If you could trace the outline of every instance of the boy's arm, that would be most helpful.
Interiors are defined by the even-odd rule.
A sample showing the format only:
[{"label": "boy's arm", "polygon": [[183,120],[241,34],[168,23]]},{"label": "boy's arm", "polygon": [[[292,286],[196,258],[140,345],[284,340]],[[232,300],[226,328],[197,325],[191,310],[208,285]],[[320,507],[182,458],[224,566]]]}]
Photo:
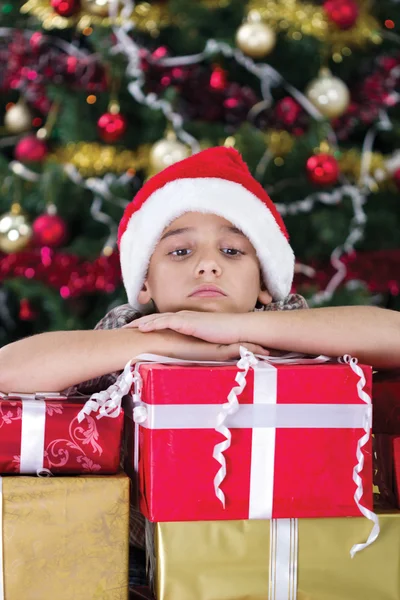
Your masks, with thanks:
[{"label": "boy's arm", "polygon": [[338,356],[349,354],[358,358],[360,362],[379,368],[387,369],[400,367],[400,312],[365,306],[351,306],[349,307],[329,307],[304,310],[249,313],[242,322],[240,338],[268,347],[311,354],[323,354],[329,356]]},{"label": "boy's arm", "polygon": [[[143,353],[151,353],[189,360],[226,360],[239,356],[239,344],[216,344],[197,339],[171,331],[155,332],[149,335],[133,329],[115,329],[109,330],[69,331],[52,332],[36,335],[13,343],[0,349],[0,391],[7,393],[11,392],[32,393],[41,391],[58,392],[76,384],[112,372],[122,370],[128,361]],[[253,352],[263,351],[260,347],[253,345]]]},{"label": "boy's arm", "polygon": [[400,312],[375,307],[359,306],[333,307],[298,310],[267,311],[244,313],[211,313],[188,311],[150,315],[138,319],[127,326],[137,328],[144,333],[166,330],[171,330],[212,342],[224,344],[242,342],[245,346],[247,341],[271,349],[329,356],[340,356],[347,353],[357,357],[362,362],[378,368],[388,369],[400,367]]}]

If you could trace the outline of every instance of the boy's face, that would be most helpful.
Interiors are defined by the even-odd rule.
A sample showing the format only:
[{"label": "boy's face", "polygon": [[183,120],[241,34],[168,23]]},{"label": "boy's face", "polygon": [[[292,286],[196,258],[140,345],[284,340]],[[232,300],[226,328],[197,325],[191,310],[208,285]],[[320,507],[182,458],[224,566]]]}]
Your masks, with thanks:
[{"label": "boy's face", "polygon": [[150,261],[147,278],[137,300],[144,305],[152,299],[160,312],[175,312],[183,310],[244,313],[254,310],[258,299],[262,304],[268,304],[272,299],[268,291],[261,289],[260,265],[254,248],[248,239],[226,219],[213,214],[189,212],[178,218],[165,229]]}]

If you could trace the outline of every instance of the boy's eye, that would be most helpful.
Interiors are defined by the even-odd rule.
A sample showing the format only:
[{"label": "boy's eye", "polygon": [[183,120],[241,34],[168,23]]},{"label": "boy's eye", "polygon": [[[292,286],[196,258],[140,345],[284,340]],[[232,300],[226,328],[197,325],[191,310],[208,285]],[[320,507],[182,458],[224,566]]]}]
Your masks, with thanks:
[{"label": "boy's eye", "polygon": [[178,249],[171,252],[169,254],[177,257],[181,257],[188,256],[189,252],[190,254],[190,249],[186,248],[180,248],[182,249]]},{"label": "boy's eye", "polygon": [[[168,253],[168,255],[169,255],[180,258],[181,257],[185,257],[189,256],[192,252],[192,250],[188,248],[180,248],[175,250]],[[238,249],[229,247],[227,248],[221,248],[221,251],[224,255],[233,257],[244,254],[244,252]]]},{"label": "boy's eye", "polygon": [[221,251],[225,254],[229,256],[234,256],[241,255],[245,254],[242,251],[235,248],[222,248]]}]

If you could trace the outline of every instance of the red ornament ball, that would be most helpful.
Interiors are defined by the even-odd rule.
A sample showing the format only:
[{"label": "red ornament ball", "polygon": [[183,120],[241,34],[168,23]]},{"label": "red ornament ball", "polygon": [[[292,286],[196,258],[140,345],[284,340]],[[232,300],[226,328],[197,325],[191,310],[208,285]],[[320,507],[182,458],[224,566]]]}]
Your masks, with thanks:
[{"label": "red ornament ball", "polygon": [[37,312],[32,306],[29,300],[29,299],[24,298],[20,300],[19,319],[22,321],[32,321],[36,318],[37,314]]},{"label": "red ornament ball", "polygon": [[127,122],[126,118],[119,113],[114,114],[109,112],[102,115],[99,119],[97,124],[98,126],[98,131],[99,135],[103,141],[107,143],[111,143],[118,142],[122,137],[126,131],[127,127]]},{"label": "red ornament ball", "polygon": [[55,12],[61,16],[65,17],[69,17],[74,15],[80,8],[80,4],[79,0],[51,0],[51,5]]},{"label": "red ornament ball", "polygon": [[317,155],[312,156],[307,160],[306,167],[308,178],[314,183],[320,186],[331,185],[335,184],[337,182],[339,175],[339,166],[337,160],[331,155],[322,153]]},{"label": "red ornament ball", "polygon": [[227,72],[217,65],[213,70],[210,76],[210,88],[217,91],[224,91],[227,87]]},{"label": "red ornament ball", "polygon": [[359,14],[359,9],[357,3],[353,0],[325,0],[323,7],[330,21],[336,24],[340,29],[345,30],[350,29],[357,21]]},{"label": "red ornament ball", "polygon": [[46,157],[48,153],[48,149],[45,141],[39,139],[34,135],[29,135],[22,138],[16,145],[14,155],[17,160],[23,162],[40,162]]},{"label": "red ornament ball", "polygon": [[37,217],[33,223],[32,227],[33,231],[33,238],[35,243],[40,246],[45,246],[53,248],[61,246],[66,240],[68,236],[67,226],[64,220],[58,215],[44,214]]},{"label": "red ornament ball", "polygon": [[33,52],[39,51],[44,42],[44,35],[40,32],[38,31],[33,33],[29,41],[30,48],[31,48]]},{"label": "red ornament ball", "polygon": [[393,177],[393,179],[396,185],[400,192],[400,168],[399,168],[394,172]]},{"label": "red ornament ball", "polygon": [[276,109],[276,116],[280,119],[282,123],[288,126],[292,126],[297,122],[301,112],[303,108],[293,98],[289,97],[285,97],[277,102]]}]

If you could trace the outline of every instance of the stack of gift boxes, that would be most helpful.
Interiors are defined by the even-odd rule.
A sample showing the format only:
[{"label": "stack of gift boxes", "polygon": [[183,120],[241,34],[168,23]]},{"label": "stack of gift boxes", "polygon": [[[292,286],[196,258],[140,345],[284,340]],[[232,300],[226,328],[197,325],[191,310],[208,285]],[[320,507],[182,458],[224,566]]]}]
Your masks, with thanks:
[{"label": "stack of gift boxes", "polygon": [[[171,364],[164,358],[150,357],[127,368],[112,389],[88,399],[65,399],[58,395],[2,395],[0,405],[0,500],[1,504],[0,569],[0,600],[28,600],[126,600],[128,593],[128,528],[130,479],[119,471],[121,442],[123,447],[125,470],[134,482],[133,496],[147,520],[147,546],[151,578],[157,600],[377,600],[400,600],[400,516],[396,486],[400,484],[400,378],[375,383],[374,436],[370,430],[372,369],[352,361],[343,364],[294,358],[281,362],[258,360],[245,351],[238,365],[196,364]],[[125,416],[120,408],[125,395]],[[131,397],[126,395],[133,380]]]},{"label": "stack of gift boxes", "polygon": [[[308,360],[290,361],[282,364],[260,361],[254,366],[243,359],[239,371],[235,366],[138,364],[136,370],[132,427],[136,427],[137,443],[131,450],[139,480],[139,506],[148,521],[148,549],[156,600],[355,600],[400,600],[400,511],[396,510],[391,466],[393,458],[400,484],[399,462],[400,426],[400,380],[398,394],[390,400],[388,393],[377,385],[378,395],[386,397],[386,404],[378,399],[376,436],[371,431],[371,403],[372,369],[349,360],[343,363],[314,364]],[[398,406],[399,414],[396,424],[388,407]],[[373,470],[377,503],[373,506]]]},{"label": "stack of gift boxes", "polygon": [[83,398],[65,398],[56,394],[29,395],[19,394],[0,395],[0,473],[4,474],[0,479],[0,600],[128,600],[128,534],[129,512],[129,477],[119,472],[123,412],[113,418],[97,419],[95,415],[82,413]]}]

